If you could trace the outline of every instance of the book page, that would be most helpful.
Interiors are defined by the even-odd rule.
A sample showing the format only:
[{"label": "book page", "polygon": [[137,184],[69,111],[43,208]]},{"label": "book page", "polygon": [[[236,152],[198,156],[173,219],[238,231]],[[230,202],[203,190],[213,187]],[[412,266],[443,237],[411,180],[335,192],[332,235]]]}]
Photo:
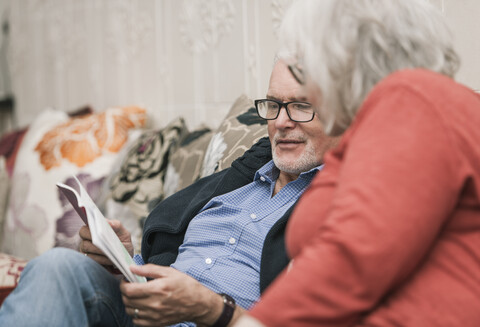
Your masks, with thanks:
[{"label": "book page", "polygon": [[79,193],[75,190],[67,185],[61,183],[57,183],[58,187],[67,198],[84,222],[89,226],[92,237],[92,243],[104,252],[104,253],[130,282],[146,282],[146,277],[135,275],[130,271],[129,266],[135,264],[130,255],[108,222],[77,178],[73,176],[79,188]]},{"label": "book page", "polygon": [[79,194],[78,194],[76,190],[69,186],[65,184],[61,183],[57,183],[57,186],[71,204],[74,209],[78,214],[87,226],[88,225],[88,221],[86,211],[84,206],[81,202],[80,204],[81,198]]}]

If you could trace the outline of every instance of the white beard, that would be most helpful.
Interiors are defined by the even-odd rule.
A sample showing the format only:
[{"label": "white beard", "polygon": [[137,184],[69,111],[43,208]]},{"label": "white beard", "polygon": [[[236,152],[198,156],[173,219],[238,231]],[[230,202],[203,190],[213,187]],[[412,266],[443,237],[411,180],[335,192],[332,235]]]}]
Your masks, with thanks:
[{"label": "white beard", "polygon": [[[313,146],[310,142],[306,141],[304,150],[299,157],[292,160],[287,159],[279,157],[276,152],[276,147],[277,139],[285,137],[277,134],[274,137],[272,147],[272,155],[275,166],[280,170],[289,173],[298,175],[320,165],[317,161],[315,150]],[[303,135],[288,135],[289,138],[304,140]]]}]

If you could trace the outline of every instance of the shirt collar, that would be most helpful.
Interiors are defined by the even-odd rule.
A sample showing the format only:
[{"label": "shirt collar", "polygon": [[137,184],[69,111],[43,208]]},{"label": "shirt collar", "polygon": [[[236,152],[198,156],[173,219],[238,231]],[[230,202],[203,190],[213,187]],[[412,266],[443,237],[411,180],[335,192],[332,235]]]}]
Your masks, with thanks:
[{"label": "shirt collar", "polygon": [[[266,164],[256,171],[254,178],[254,182],[262,177],[271,182],[275,182],[279,175],[279,169],[274,165],[273,160],[268,161]],[[298,178],[311,178],[319,171],[323,169],[324,165],[325,164],[320,165],[300,174]]]}]

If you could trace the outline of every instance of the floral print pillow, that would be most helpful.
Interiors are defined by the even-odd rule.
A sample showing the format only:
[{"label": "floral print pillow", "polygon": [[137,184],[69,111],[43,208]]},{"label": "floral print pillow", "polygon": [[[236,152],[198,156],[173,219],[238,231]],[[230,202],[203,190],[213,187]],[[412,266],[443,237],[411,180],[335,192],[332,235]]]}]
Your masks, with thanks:
[{"label": "floral print pillow", "polygon": [[29,260],[56,245],[75,247],[72,229],[80,226],[65,226],[72,220],[67,218],[69,208],[59,199],[56,182],[66,182],[72,175],[81,176],[85,180],[99,182],[109,174],[119,155],[119,151],[125,146],[133,131],[144,126],[146,122],[146,109],[131,106],[129,107],[110,108],[101,113],[71,118],[64,112],[52,110],[46,110],[31,124],[18,151],[11,181],[11,189],[2,238],[2,251]]},{"label": "floral print pillow", "polygon": [[146,217],[156,204],[163,199],[163,188],[164,176],[170,156],[178,146],[182,137],[188,132],[184,119],[178,118],[167,126],[159,131],[150,131],[143,133],[124,158],[120,170],[113,177],[110,183],[110,189],[114,200],[130,207],[133,213],[139,218]]},{"label": "floral print pillow", "polygon": [[130,230],[137,251],[142,232],[143,221],[156,204],[164,198],[163,186],[164,182],[164,177],[171,155],[178,146],[181,140],[189,132],[183,118],[177,118],[161,130],[149,131],[144,132],[133,144],[122,159],[121,167],[111,175],[108,182],[110,195],[106,202],[106,215],[119,220]]},{"label": "floral print pillow", "polygon": [[242,155],[262,137],[268,136],[266,120],[258,117],[252,100],[245,95],[241,95],[232,106],[229,112],[211,139],[202,164],[202,170],[200,176],[203,177],[222,170],[229,167],[234,160]]}]

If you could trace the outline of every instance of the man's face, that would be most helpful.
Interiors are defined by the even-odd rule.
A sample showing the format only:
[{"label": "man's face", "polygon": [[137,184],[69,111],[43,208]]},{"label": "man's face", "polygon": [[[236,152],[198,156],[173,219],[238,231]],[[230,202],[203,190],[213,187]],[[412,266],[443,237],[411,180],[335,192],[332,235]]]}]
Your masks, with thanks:
[{"label": "man's face", "polygon": [[[324,153],[336,144],[337,138],[328,137],[324,134],[322,124],[316,115],[311,122],[298,123],[290,120],[286,112],[285,108],[282,108],[276,120],[268,120],[268,132],[272,147],[272,154],[275,165],[282,171],[292,174],[299,174],[321,164]],[[302,89],[291,74],[287,66],[283,61],[279,60],[275,65],[271,74],[267,98],[283,102],[298,101],[307,101]]]}]

